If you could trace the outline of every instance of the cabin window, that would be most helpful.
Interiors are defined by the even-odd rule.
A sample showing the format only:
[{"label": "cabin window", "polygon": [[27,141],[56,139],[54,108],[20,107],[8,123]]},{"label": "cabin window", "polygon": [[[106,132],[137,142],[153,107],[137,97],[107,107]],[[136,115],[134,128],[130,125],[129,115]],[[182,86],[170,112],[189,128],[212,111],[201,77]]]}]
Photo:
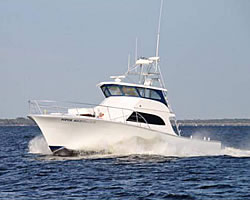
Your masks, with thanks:
[{"label": "cabin window", "polygon": [[105,96],[105,97],[109,97],[110,95],[110,94],[106,86],[102,86],[101,88]]},{"label": "cabin window", "polygon": [[141,97],[145,97],[145,88],[137,88],[139,92]]},{"label": "cabin window", "polygon": [[163,91],[149,88],[137,87],[122,85],[111,84],[108,84],[101,86],[101,88],[105,96],[105,97],[114,96],[128,96],[145,98],[158,101],[163,103],[168,107],[165,94],[163,94]]},{"label": "cabin window", "polygon": [[159,100],[161,100],[161,96],[158,94],[159,93],[154,90],[149,90],[149,97],[148,98]]},{"label": "cabin window", "polygon": [[134,96],[138,97],[139,95],[135,87],[121,86],[122,91],[125,96]]},{"label": "cabin window", "polygon": [[141,88],[137,88],[139,92],[141,97],[143,97],[151,99],[160,100],[162,99],[158,92],[156,90],[150,89]]},{"label": "cabin window", "polygon": [[151,114],[139,112],[133,112],[129,117],[127,120],[128,121],[136,122],[145,123],[156,125],[165,125],[165,123],[161,117]]},{"label": "cabin window", "polygon": [[107,87],[111,95],[118,96],[118,95],[122,95],[122,93],[119,87],[120,86],[112,85]]}]

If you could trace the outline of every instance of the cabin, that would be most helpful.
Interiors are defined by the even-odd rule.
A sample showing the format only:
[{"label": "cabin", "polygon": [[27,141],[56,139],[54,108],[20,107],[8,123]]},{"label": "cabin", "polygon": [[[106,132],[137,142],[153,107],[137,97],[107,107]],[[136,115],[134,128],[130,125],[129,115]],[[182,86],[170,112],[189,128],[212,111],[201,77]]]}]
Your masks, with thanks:
[{"label": "cabin", "polygon": [[159,131],[164,132],[175,135],[179,133],[173,129],[173,124],[171,121],[176,116],[170,111],[167,100],[167,90],[163,88],[156,87],[122,82],[115,82],[102,82],[98,84],[105,98],[100,105],[95,107],[95,111],[98,117],[99,115],[102,119],[115,121],[133,125],[138,125],[142,127],[149,128]]}]

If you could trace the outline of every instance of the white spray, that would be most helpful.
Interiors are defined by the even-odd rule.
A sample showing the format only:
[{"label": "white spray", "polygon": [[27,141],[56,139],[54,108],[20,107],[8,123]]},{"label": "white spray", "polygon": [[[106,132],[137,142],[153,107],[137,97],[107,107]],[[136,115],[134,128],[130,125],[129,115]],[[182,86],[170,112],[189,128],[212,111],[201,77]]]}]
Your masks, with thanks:
[{"label": "white spray", "polygon": [[[226,147],[222,149],[217,152],[212,151],[209,149],[203,149],[203,151],[194,150],[198,148],[185,147],[177,148],[173,145],[171,145],[165,140],[161,137],[157,137],[150,139],[146,139],[139,137],[132,137],[122,141],[107,145],[102,143],[93,145],[92,144],[86,145],[86,143],[82,149],[82,152],[91,152],[100,156],[100,153],[104,157],[108,155],[111,156],[121,156],[137,154],[146,155],[152,155],[169,156],[182,157],[205,156],[213,156],[226,155],[236,157],[250,157],[250,150],[243,150],[237,149],[230,147]],[[43,136],[37,136],[29,142],[29,152],[31,153],[38,154],[51,155],[51,151],[50,151],[46,142]]]},{"label": "white spray", "polygon": [[28,146],[29,148],[29,153],[40,154],[42,154],[47,155],[52,154],[43,136],[42,135],[38,135],[40,136],[37,136],[30,141]]}]

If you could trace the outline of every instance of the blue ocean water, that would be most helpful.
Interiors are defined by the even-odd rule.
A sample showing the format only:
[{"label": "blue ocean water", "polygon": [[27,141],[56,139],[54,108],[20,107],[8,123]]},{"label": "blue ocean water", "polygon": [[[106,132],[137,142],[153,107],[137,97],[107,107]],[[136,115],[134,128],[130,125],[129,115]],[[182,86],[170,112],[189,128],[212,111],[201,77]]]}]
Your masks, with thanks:
[{"label": "blue ocean water", "polygon": [[[118,199],[228,199],[250,199],[250,127],[230,127],[226,126],[216,127],[187,127],[181,127],[183,136],[198,135],[222,141],[225,149],[216,156],[190,156],[180,157],[176,156],[151,154],[109,155],[81,155],[73,157],[59,157],[50,155],[45,142],[41,136],[40,130],[36,127],[0,127],[0,199]],[[156,148],[157,144],[153,146]]]}]

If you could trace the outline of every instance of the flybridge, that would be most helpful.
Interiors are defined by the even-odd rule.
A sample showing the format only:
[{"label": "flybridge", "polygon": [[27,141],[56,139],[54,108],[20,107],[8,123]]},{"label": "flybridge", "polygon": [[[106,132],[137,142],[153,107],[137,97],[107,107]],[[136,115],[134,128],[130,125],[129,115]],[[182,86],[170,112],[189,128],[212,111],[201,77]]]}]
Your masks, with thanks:
[{"label": "flybridge", "polygon": [[[158,65],[160,57],[151,57],[147,58],[145,57],[141,57],[135,62],[134,66],[130,67],[128,64],[128,69],[126,73],[123,75],[114,76],[110,76],[111,79],[114,79],[115,82],[120,84],[124,84],[132,86],[135,86],[146,87],[163,91],[168,91],[165,88],[159,64]],[[126,79],[126,83],[125,83],[121,80]],[[97,85],[99,86],[104,83],[101,83]]]},{"label": "flybridge", "polygon": [[150,58],[141,57],[136,61],[134,66],[132,68],[128,68],[128,70],[125,75],[127,76],[132,75],[137,75],[138,79],[138,83],[147,86],[159,87],[163,89],[165,89],[165,87],[162,76],[159,64],[158,65],[160,57],[148,57]]},{"label": "flybridge", "polygon": [[140,59],[136,61],[136,65],[140,65],[144,64],[148,65],[153,63],[153,61],[158,61],[159,59],[159,57],[148,57],[150,58],[141,57]]}]

